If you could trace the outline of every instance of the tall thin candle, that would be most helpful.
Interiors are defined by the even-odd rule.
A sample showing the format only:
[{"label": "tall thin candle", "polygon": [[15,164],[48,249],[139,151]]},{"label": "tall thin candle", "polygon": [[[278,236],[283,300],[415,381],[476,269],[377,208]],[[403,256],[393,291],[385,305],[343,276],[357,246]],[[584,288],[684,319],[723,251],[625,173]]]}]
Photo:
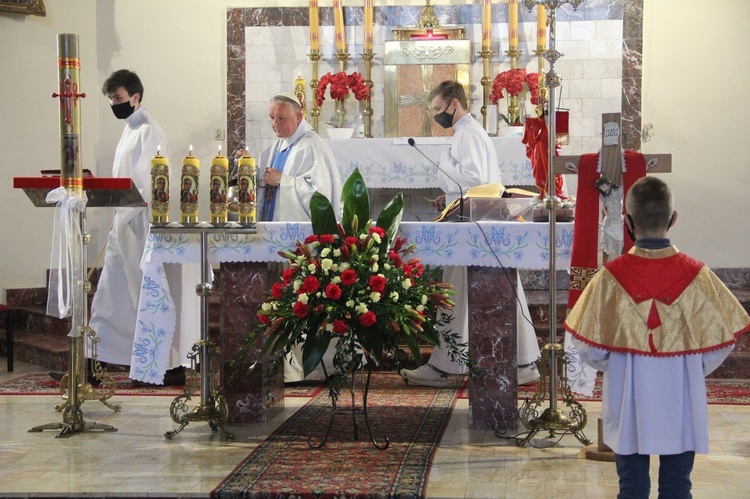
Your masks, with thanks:
[{"label": "tall thin candle", "polygon": [[313,51],[319,51],[319,17],[318,0],[309,0],[309,13],[310,35],[310,49]]},{"label": "tall thin candle", "polygon": [[508,16],[509,22],[509,47],[512,49],[518,49],[518,4],[519,0],[509,0],[509,12]]},{"label": "tall thin candle", "polygon": [[346,52],[346,41],[344,27],[343,4],[342,0],[334,0],[333,4],[334,16],[334,21],[336,44],[337,51]]},{"label": "tall thin candle", "polygon": [[545,5],[537,5],[537,49],[546,49],[547,41],[547,13]]},{"label": "tall thin candle", "polygon": [[492,24],[491,17],[491,11],[492,9],[491,0],[483,0],[482,32],[482,48],[486,50],[491,48],[491,28]]},{"label": "tall thin candle", "polygon": [[373,4],[373,0],[364,0],[364,17],[363,21],[364,27],[364,50],[371,50],[373,43],[373,29],[374,21]]}]

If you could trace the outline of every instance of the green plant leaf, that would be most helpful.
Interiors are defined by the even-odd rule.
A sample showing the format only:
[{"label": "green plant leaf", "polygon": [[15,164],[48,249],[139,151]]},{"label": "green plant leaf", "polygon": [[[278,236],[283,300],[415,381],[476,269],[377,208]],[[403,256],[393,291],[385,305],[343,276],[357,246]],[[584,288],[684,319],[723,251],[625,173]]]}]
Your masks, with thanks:
[{"label": "green plant leaf", "polygon": [[313,233],[319,236],[325,234],[337,234],[337,221],[333,207],[328,198],[319,192],[315,192],[312,197],[310,203],[310,210]]},{"label": "green plant leaf", "polygon": [[404,205],[403,196],[401,192],[387,204],[378,217],[376,224],[379,227],[383,228],[386,232],[386,237],[388,244],[388,248],[392,245],[402,218]]},{"label": "green plant leaf", "polygon": [[364,334],[360,335],[360,340],[362,345],[368,352],[372,360],[378,365],[382,358],[384,349],[385,337],[385,333],[375,328],[373,329],[364,331]]},{"label": "green plant leaf", "polygon": [[305,377],[315,370],[315,369],[321,361],[331,341],[331,334],[327,331],[317,329],[315,334],[309,333],[302,347],[302,364]]},{"label": "green plant leaf", "polygon": [[414,335],[410,334],[404,334],[402,337],[407,345],[418,365],[422,366],[422,358],[421,353],[417,339]]},{"label": "green plant leaf", "polygon": [[343,208],[342,219],[342,226],[349,236],[354,234],[351,231],[352,225],[355,220],[364,221],[370,219],[370,205],[369,194],[363,178],[357,167],[349,177],[343,187],[341,197],[341,203]]}]

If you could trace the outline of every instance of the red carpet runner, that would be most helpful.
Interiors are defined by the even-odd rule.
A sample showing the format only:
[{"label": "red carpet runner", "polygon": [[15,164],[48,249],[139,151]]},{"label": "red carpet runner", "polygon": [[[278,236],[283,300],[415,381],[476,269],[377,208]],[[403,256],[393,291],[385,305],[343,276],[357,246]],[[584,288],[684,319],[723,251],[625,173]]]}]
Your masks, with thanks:
[{"label": "red carpet runner", "polygon": [[[353,440],[351,410],[336,415],[332,431],[326,447],[318,450],[308,448],[307,439],[311,434],[316,440],[324,434],[330,417],[330,409],[327,390],[320,394],[292,416],[245,459],[211,494],[216,498],[286,497],[356,498],[365,497],[423,497],[431,461],[456,400],[458,377],[451,377],[454,386],[443,389],[405,386],[399,375],[375,373],[372,378],[368,399],[368,411],[375,438],[380,442],[385,435],[390,439],[390,448],[380,451],[371,444],[362,413],[357,413],[359,441]],[[339,399],[339,407],[350,408],[351,398],[346,391]],[[359,399],[356,406],[362,407]]]}]

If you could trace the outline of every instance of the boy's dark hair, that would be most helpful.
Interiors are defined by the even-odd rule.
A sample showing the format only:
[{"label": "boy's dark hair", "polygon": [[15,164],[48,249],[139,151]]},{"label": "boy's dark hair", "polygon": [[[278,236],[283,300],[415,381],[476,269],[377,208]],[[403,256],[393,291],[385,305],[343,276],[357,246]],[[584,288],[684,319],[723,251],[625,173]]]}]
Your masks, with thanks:
[{"label": "boy's dark hair", "polygon": [[132,96],[136,93],[140,93],[140,102],[143,102],[143,86],[140,79],[136,73],[126,69],[122,69],[114,72],[106,79],[102,87],[102,93],[106,95],[120,87],[124,87],[130,96]]},{"label": "boy's dark hair", "polygon": [[626,202],[627,212],[632,218],[634,224],[644,230],[649,231],[663,230],[669,227],[673,211],[673,200],[671,190],[663,180],[651,176],[647,176],[640,179],[632,185],[628,192]]},{"label": "boy's dark hair", "polygon": [[459,103],[464,110],[468,110],[468,103],[465,91],[462,85],[455,81],[448,80],[441,83],[434,89],[430,92],[428,100],[432,101],[436,96],[440,96],[443,101],[449,104],[453,98],[457,99]]}]

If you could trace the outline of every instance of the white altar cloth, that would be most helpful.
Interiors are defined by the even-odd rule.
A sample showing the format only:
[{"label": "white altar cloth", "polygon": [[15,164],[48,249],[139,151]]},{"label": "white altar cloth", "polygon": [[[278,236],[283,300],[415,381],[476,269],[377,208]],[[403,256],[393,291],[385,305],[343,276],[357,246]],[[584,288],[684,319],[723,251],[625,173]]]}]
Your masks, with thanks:
[{"label": "white altar cloth", "polygon": [[[365,139],[325,140],[332,149],[344,182],[357,167],[363,176],[368,188],[390,188],[413,189],[438,188],[438,169],[414,148],[408,145],[408,138],[384,138],[382,139]],[[492,137],[491,140],[496,148],[499,165],[502,171],[502,181],[504,185],[514,185],[531,186],[535,185],[530,161],[526,156],[526,148],[519,137]],[[444,150],[450,147],[452,137],[416,137],[415,141],[420,150],[437,164]]]},{"label": "white altar cloth", "polygon": [[[430,222],[401,222],[400,233],[416,246],[414,256],[421,258],[422,264],[437,265],[506,267],[521,269],[549,269],[549,228],[547,223],[493,222],[434,223]],[[161,384],[168,365],[170,348],[174,339],[177,307],[171,295],[163,264],[168,263],[198,263],[201,259],[201,235],[196,233],[181,233],[176,228],[174,233],[149,233],[141,265],[143,276],[136,335],[131,363],[131,377],[145,382]],[[303,240],[312,233],[311,223],[307,222],[271,222],[258,224],[256,233],[224,233],[219,230],[207,233],[207,259],[212,264],[223,262],[285,262],[278,252],[292,248],[297,240]],[[572,245],[573,223],[556,223],[556,260],[558,269],[569,269]],[[138,345],[150,345],[146,349]]]}]

